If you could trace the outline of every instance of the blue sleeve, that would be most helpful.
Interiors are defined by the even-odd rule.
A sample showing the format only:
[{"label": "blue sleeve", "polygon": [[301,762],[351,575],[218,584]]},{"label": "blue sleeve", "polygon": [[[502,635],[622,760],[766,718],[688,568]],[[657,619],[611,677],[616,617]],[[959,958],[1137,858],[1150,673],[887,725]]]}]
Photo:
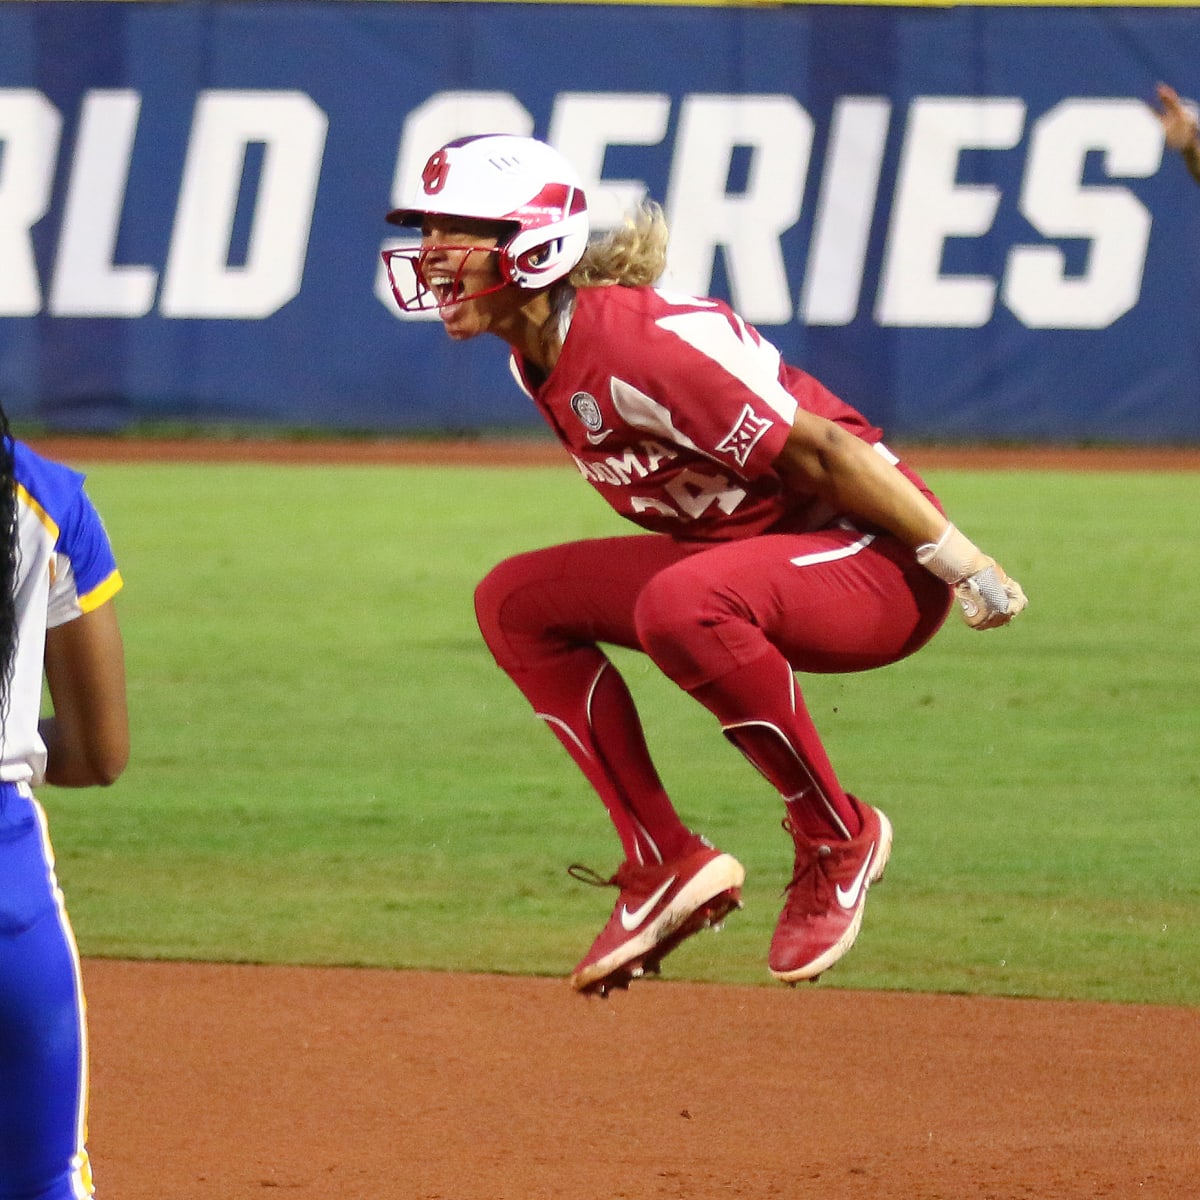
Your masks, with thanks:
[{"label": "blue sleeve", "polygon": [[95,609],[108,600],[123,586],[111,545],[100,515],[84,490],[85,476],[63,464],[42,457],[21,441],[13,442],[14,477],[19,493],[35,516],[52,553],[50,608],[51,625]]},{"label": "blue sleeve", "polygon": [[60,529],[57,551],[69,560],[72,568],[79,607],[84,612],[90,611],[111,598],[121,588],[121,580],[109,538],[98,512],[82,488],[76,494],[70,507],[64,514]]}]

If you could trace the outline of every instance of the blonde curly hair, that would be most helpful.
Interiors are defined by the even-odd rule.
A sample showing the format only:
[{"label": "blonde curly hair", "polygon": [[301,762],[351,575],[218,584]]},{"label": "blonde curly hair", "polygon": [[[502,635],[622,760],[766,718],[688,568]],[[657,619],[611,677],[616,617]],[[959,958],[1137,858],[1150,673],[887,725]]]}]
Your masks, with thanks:
[{"label": "blonde curly hair", "polygon": [[580,287],[613,284],[634,287],[651,285],[657,281],[665,269],[668,229],[661,206],[655,201],[646,199],[623,221],[622,225],[603,236],[589,243],[581,259],[568,276],[571,286]]}]

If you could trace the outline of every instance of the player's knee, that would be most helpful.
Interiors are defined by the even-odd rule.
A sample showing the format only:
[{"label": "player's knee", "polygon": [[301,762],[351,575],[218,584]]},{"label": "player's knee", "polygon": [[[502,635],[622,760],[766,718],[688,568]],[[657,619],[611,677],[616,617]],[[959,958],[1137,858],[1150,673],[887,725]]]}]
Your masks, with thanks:
[{"label": "player's knee", "polygon": [[515,567],[516,560],[511,559],[498,563],[477,585],[474,595],[474,604],[477,621],[485,642],[492,646],[500,634],[501,615],[508,600],[520,586],[520,574]]},{"label": "player's knee", "polygon": [[482,634],[493,654],[500,658],[513,641],[523,642],[540,639],[555,620],[555,601],[549,584],[553,576],[547,573],[544,557],[534,552],[512,557],[497,564],[477,585],[474,599],[476,616]]}]

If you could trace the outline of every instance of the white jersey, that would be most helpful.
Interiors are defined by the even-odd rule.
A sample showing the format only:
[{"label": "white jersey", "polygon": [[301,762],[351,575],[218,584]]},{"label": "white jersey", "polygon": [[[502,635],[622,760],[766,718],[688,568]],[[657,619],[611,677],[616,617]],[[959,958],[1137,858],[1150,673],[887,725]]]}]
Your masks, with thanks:
[{"label": "white jersey", "polygon": [[47,751],[37,730],[42,700],[45,631],[101,606],[121,588],[122,582],[103,523],[83,489],[84,476],[64,465],[45,459],[20,442],[14,441],[14,475],[17,498],[20,552],[16,589],[17,650],[0,745],[0,780],[37,785],[43,781]]}]

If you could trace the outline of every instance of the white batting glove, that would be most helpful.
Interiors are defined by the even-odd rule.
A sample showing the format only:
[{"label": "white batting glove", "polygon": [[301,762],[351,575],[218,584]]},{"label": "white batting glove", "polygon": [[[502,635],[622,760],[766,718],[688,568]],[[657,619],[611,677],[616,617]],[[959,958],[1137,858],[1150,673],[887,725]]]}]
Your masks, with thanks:
[{"label": "white batting glove", "polygon": [[972,629],[983,630],[1005,625],[1027,606],[1028,601],[1019,583],[1009,578],[995,560],[984,554],[951,523],[935,543],[925,543],[916,549],[917,560],[938,578],[953,586],[963,620]]}]

